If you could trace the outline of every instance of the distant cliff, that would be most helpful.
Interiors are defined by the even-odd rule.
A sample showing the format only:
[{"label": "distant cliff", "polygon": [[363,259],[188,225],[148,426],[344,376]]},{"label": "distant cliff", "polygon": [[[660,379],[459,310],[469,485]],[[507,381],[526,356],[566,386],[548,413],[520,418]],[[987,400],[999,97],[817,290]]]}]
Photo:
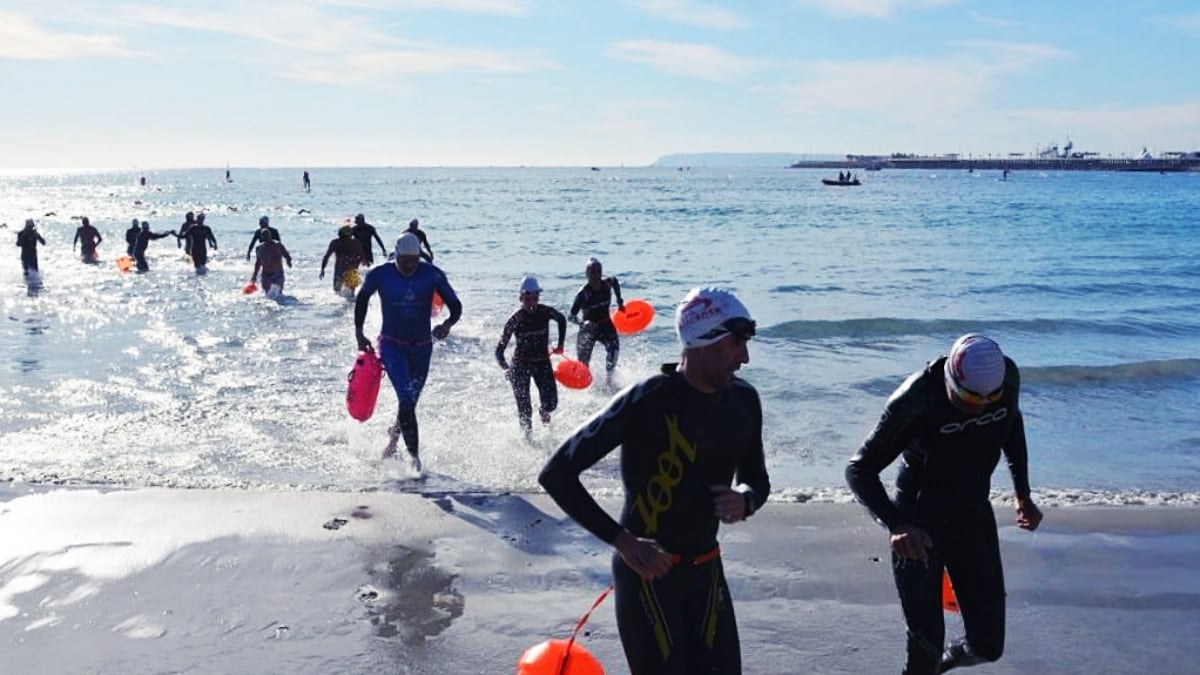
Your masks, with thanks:
[{"label": "distant cliff", "polygon": [[665,167],[774,167],[785,168],[800,160],[844,159],[840,156],[830,155],[802,155],[798,153],[682,153],[665,155],[654,162],[652,166]]}]

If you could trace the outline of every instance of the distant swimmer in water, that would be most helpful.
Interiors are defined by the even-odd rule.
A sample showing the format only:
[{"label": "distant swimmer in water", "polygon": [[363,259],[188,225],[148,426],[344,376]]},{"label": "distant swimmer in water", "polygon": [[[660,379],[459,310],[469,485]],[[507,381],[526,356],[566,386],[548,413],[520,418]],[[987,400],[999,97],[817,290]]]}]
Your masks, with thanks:
[{"label": "distant swimmer in water", "polygon": [[351,226],[345,225],[338,230],[338,237],[330,241],[326,252],[321,264],[319,279],[324,279],[326,266],[330,256],[334,256],[334,277],[332,283],[334,292],[340,292],[344,286],[346,273],[357,268],[362,264],[364,256],[362,245],[353,235]]},{"label": "distant swimmer in water", "polygon": [[310,214],[311,213],[310,209],[302,208],[297,211],[298,215]]},{"label": "distant swimmer in water", "polygon": [[38,268],[38,260],[37,245],[47,245],[44,239],[36,229],[36,225],[33,219],[26,219],[24,229],[17,234],[16,244],[21,250],[21,260],[23,272],[27,279],[31,277],[37,278]]},{"label": "distant swimmer in water", "polygon": [[413,217],[408,226],[407,232],[411,233],[416,236],[423,249],[421,253],[421,258],[432,264],[434,257],[432,250],[425,232],[419,228],[419,220]]},{"label": "distant swimmer in water", "polygon": [[311,191],[311,184],[309,172],[306,169],[303,173],[303,186],[306,191]]},{"label": "distant swimmer in water", "polygon": [[378,243],[381,251],[381,255],[387,255],[387,248],[379,236],[375,227],[366,222],[364,214],[360,213],[355,216],[355,224],[352,229],[353,237],[361,244],[364,256],[363,261],[367,267],[373,266],[373,241]]},{"label": "distant swimmer in water", "polygon": [[[543,424],[549,424],[552,412],[557,408],[558,398],[557,386],[550,360],[550,333],[549,324],[552,320],[558,324],[557,341],[553,354],[563,354],[566,329],[566,317],[555,308],[539,303],[541,289],[536,277],[526,276],[519,286],[520,306],[505,323],[495,351],[496,357],[512,388],[517,405],[519,424],[526,440],[532,440],[532,407],[530,380],[536,385],[539,395],[539,414]],[[505,351],[509,342],[515,335],[516,344],[511,367],[505,358]]]},{"label": "distant swimmer in water", "polygon": [[[608,385],[612,386],[612,376],[618,360],[620,346],[617,332],[610,315],[610,305],[614,295],[620,312],[625,310],[618,281],[615,277],[603,277],[601,262],[594,257],[589,257],[585,267],[587,281],[577,293],[568,314],[572,321],[580,324],[576,347],[578,360],[589,366],[595,342],[603,344],[606,350],[606,369]],[[575,316],[581,313],[581,319]]]},{"label": "distant swimmer in water", "polygon": [[81,225],[77,230],[73,241],[72,250],[74,250],[76,244],[81,243],[81,257],[83,262],[88,263],[96,263],[99,259],[96,248],[102,241],[102,237],[97,229],[91,225],[88,218],[85,216],[81,218]]},{"label": "distant swimmer in water", "polygon": [[271,240],[281,243],[281,238],[278,231],[269,225],[269,217],[265,215],[259,219],[259,229],[255,231],[246,253],[246,260],[249,260],[251,253],[258,242],[267,241],[263,238],[266,233],[271,236]]},{"label": "distant swimmer in water", "polygon": [[184,233],[180,234],[179,238],[186,241],[186,247],[192,260],[196,273],[201,274],[207,271],[206,265],[208,258],[208,246],[211,245],[214,251],[218,249],[217,241],[211,228],[206,225],[204,212],[196,215],[193,225]]},{"label": "distant swimmer in water", "polygon": [[140,185],[142,186],[146,186],[147,182],[145,176],[144,175],[140,177]]},{"label": "distant swimmer in water", "polygon": [[282,243],[275,241],[269,229],[260,229],[260,239],[264,242],[256,248],[256,261],[250,282],[257,282],[260,270],[262,274],[262,290],[264,294],[275,297],[282,293],[285,280],[283,262],[286,261],[288,268],[292,267],[292,260],[290,254]]},{"label": "distant swimmer in water", "polygon": [[159,239],[169,236],[179,236],[173,231],[168,231],[160,233],[155,233],[150,230],[150,224],[146,221],[142,221],[134,245],[132,254],[135,259],[138,271],[143,272],[149,271],[149,267],[145,257],[146,250],[150,240]]}]

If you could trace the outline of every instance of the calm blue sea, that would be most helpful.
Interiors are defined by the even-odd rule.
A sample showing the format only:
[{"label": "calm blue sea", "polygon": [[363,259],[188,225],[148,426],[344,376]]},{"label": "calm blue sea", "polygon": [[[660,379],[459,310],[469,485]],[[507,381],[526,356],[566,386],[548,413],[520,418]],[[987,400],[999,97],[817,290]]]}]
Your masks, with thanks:
[{"label": "calm blue sea", "polygon": [[[439,344],[419,411],[426,467],[484,489],[536,490],[536,475],[553,446],[606,401],[606,391],[561,391],[561,410],[530,446],[521,441],[512,397],[492,354],[504,320],[517,306],[517,285],[525,272],[541,278],[544,301],[567,311],[590,254],[620,279],[626,297],[651,301],[660,314],[646,332],[623,340],[618,380],[632,382],[679,355],[670,321],[674,303],[694,284],[722,284],[736,289],[760,323],[745,376],[763,393],[769,466],[777,492],[787,498],[844,498],[841,468],[874,424],[888,394],[906,375],[945,350],[958,334],[976,330],[994,336],[1022,368],[1033,483],[1045,501],[1200,502],[1200,174],[1014,173],[1006,183],[995,173],[892,171],[864,174],[861,188],[828,188],[819,183],[829,172],[781,169],[312,169],[312,193],[302,190],[300,169],[234,169],[228,184],[223,169],[151,171],[143,188],[136,172],[52,172],[0,175],[0,237],[11,243],[25,218],[34,217],[48,243],[40,257],[45,289],[34,294],[25,287],[15,246],[0,258],[0,480],[131,486],[236,486],[293,489],[376,489],[393,469],[377,460],[396,404],[386,383],[376,417],[360,426],[344,412],[345,381],[355,353],[352,304],[316,277],[327,244],[346,217],[362,211],[389,242],[416,216],[466,308],[449,341]],[[147,219],[155,230],[176,229],[188,210],[205,211],[220,243],[206,276],[196,276],[172,238],[151,243],[149,274],[121,276],[115,266],[130,218]],[[295,258],[281,302],[240,293],[252,267],[244,258],[256,221],[268,214]],[[105,236],[102,265],[81,264],[70,248],[80,215],[87,215]],[[615,489],[615,460],[590,473],[594,489]],[[1003,466],[993,485],[1011,487]],[[368,332],[379,325],[373,304]]]}]

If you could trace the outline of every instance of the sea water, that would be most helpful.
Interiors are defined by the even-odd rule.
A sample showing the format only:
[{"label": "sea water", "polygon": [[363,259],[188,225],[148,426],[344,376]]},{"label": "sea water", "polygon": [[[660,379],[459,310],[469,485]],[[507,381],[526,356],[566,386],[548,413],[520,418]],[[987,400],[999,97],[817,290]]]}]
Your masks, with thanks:
[{"label": "sea water", "polygon": [[[741,375],[760,390],[765,414],[765,447],[775,493],[785,499],[844,498],[842,467],[873,427],[892,389],[964,332],[988,333],[1020,364],[1032,483],[1046,501],[1197,502],[1200,491],[1200,174],[1036,173],[893,171],[864,174],[862,187],[824,187],[818,170],[674,168],[310,169],[312,192],[303,190],[300,169],[239,169],[182,170],[142,172],[10,172],[0,177],[0,236],[13,241],[25,218],[34,218],[48,244],[40,250],[43,289],[26,287],[15,246],[0,261],[0,480],[98,485],[363,490],[384,488],[394,468],[378,459],[397,406],[386,379],[375,417],[360,425],[344,409],[346,378],[356,353],[352,303],[317,276],[327,245],[347,218],[363,212],[389,245],[416,216],[466,309],[448,339],[438,343],[418,411],[424,465],[467,486],[488,490],[535,490],[538,471],[559,442],[606,403],[611,389],[560,390],[560,406],[548,428],[535,423],[533,444],[521,438],[512,395],[493,354],[503,323],[518,306],[518,283],[527,272],[541,279],[542,301],[566,312],[584,279],[585,258],[595,255],[620,282],[624,297],[649,300],[658,314],[646,332],[622,338],[617,384],[632,383],[680,356],[671,321],[674,305],[692,285],[717,284],[736,290],[760,325]],[[203,211],[219,242],[204,275],[196,275],[172,237],[150,243],[147,274],[121,274],[115,266],[130,219],[148,220],[155,231],[177,229],[186,211]],[[246,248],[261,215],[268,215],[294,258],[282,299],[242,295],[251,270]],[[84,265],[70,248],[79,217],[87,215],[103,234],[102,265]],[[616,453],[587,474],[589,485],[600,493],[618,491]],[[376,299],[366,322],[369,336],[380,326]],[[993,485],[1011,488],[1002,463]],[[591,365],[600,373],[605,351],[598,346]],[[573,353],[576,326],[569,326],[566,348]]]}]

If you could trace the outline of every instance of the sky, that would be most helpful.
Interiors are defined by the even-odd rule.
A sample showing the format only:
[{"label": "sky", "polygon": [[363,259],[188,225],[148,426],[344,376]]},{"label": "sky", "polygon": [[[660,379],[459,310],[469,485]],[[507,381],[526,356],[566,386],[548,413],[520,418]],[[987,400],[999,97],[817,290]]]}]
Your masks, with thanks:
[{"label": "sky", "polygon": [[1189,0],[777,0],[748,2],[685,0],[0,0],[0,168],[431,166],[644,166],[672,153],[779,152],[797,155],[918,153],[1007,154],[1073,142],[1075,150],[1134,156],[1145,146],[1152,151],[1200,151],[1200,3]]}]

